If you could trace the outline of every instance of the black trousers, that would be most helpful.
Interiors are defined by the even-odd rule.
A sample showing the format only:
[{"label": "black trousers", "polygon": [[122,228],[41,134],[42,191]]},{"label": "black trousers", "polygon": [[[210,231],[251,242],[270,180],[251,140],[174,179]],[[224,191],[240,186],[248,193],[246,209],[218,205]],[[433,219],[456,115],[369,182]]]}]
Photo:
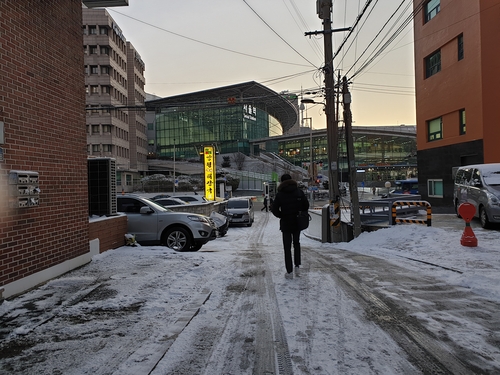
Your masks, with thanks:
[{"label": "black trousers", "polygon": [[[289,273],[293,272],[293,266],[301,266],[301,251],[299,239],[300,239],[300,231],[296,232],[282,232],[283,244],[284,248],[285,266],[288,274]],[[292,262],[292,257],[291,253],[292,243],[293,243],[294,252],[293,263]]]}]

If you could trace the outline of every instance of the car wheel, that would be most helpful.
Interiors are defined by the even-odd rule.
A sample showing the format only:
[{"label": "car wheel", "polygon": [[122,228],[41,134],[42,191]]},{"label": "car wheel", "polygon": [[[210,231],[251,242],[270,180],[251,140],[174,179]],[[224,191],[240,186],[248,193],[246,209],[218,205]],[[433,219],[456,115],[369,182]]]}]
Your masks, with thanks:
[{"label": "car wheel", "polygon": [[480,221],[482,228],[488,229],[491,225],[488,218],[487,214],[484,208],[484,207],[481,206],[479,210],[479,215]]},{"label": "car wheel", "polygon": [[189,233],[186,229],[179,227],[175,227],[168,230],[165,235],[165,239],[166,240],[162,241],[164,245],[176,251],[186,251],[190,249],[192,245],[191,246],[192,241]]}]

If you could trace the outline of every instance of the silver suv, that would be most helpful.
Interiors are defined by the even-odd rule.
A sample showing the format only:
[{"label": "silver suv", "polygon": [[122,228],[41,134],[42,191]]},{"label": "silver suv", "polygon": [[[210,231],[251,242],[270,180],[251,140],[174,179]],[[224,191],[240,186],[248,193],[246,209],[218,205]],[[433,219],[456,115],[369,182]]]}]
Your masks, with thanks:
[{"label": "silver suv", "polygon": [[490,164],[482,164],[459,167],[456,173],[454,181],[454,195],[453,193],[455,211],[459,217],[458,208],[462,203],[467,202],[473,204],[476,209],[475,217],[479,217],[482,228],[489,228],[494,223],[500,223],[500,163],[492,163]]},{"label": "silver suv", "polygon": [[217,234],[215,224],[207,217],[202,215],[183,212],[176,212],[162,206],[149,199],[136,195],[129,194],[117,196],[117,211],[127,215],[128,223],[128,232],[134,235],[137,242],[144,244],[159,244],[164,245],[177,251],[196,251],[209,241],[215,239]]}]

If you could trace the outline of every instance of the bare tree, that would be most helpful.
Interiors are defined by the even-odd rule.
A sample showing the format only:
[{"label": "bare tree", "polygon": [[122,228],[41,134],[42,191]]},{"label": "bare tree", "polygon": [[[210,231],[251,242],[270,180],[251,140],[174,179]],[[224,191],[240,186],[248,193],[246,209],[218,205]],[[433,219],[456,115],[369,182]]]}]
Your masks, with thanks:
[{"label": "bare tree", "polygon": [[243,153],[238,152],[233,154],[233,162],[235,163],[236,167],[238,170],[242,170],[246,157]]}]

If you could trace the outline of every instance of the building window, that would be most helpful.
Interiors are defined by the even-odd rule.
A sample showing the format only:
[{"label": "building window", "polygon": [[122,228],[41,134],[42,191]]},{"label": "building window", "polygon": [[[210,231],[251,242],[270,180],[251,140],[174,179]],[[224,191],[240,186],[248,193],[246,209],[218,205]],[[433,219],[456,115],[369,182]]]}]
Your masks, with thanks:
[{"label": "building window", "polygon": [[100,26],[99,29],[99,34],[102,35],[108,35],[108,27],[106,26]]},{"label": "building window", "polygon": [[90,70],[91,74],[98,74],[99,72],[98,66],[90,66]]},{"label": "building window", "polygon": [[460,119],[459,118],[460,123],[460,127],[459,131],[460,135],[462,135],[466,134],[466,118],[465,109],[463,109],[459,111],[459,115]]},{"label": "building window", "polygon": [[101,86],[102,94],[106,94],[109,95],[110,93],[110,86]]},{"label": "building window", "polygon": [[92,35],[97,35],[97,27],[95,26],[89,26],[89,34]]},{"label": "building window", "polygon": [[96,46],[89,46],[90,55],[91,54],[97,54],[98,52],[98,47]]},{"label": "building window", "polygon": [[91,86],[91,94],[99,94],[99,87],[97,86]]},{"label": "building window", "polygon": [[441,139],[442,139],[442,118],[440,117],[435,119],[428,121],[428,141],[435,141]]},{"label": "building window", "polygon": [[92,125],[92,134],[99,134],[100,130],[99,132],[99,125]]},{"label": "building window", "polygon": [[440,11],[440,0],[431,0],[426,3],[425,8],[425,22],[429,21],[437,15]]},{"label": "building window", "polygon": [[464,51],[463,38],[463,34],[462,34],[458,37],[457,42],[458,40],[458,59],[459,61],[463,59],[464,57]]},{"label": "building window", "polygon": [[112,151],[112,145],[110,144],[103,144],[103,152],[107,152],[111,153]]},{"label": "building window", "polygon": [[99,153],[100,151],[100,145],[98,144],[96,145],[92,145],[92,152],[95,153]]},{"label": "building window", "polygon": [[434,53],[425,59],[426,77],[424,78],[428,78],[436,74],[440,71],[441,71],[441,51],[439,50]]},{"label": "building window", "polygon": [[100,54],[103,55],[109,55],[109,47],[105,46],[101,46],[103,47],[100,47]]},{"label": "building window", "polygon": [[111,125],[102,125],[102,129],[103,133],[111,133]]},{"label": "building window", "polygon": [[444,197],[443,192],[443,180],[441,179],[432,179],[427,181],[428,193],[428,197],[442,198]]},{"label": "building window", "polygon": [[101,74],[109,74],[110,69],[109,66],[101,66]]}]

